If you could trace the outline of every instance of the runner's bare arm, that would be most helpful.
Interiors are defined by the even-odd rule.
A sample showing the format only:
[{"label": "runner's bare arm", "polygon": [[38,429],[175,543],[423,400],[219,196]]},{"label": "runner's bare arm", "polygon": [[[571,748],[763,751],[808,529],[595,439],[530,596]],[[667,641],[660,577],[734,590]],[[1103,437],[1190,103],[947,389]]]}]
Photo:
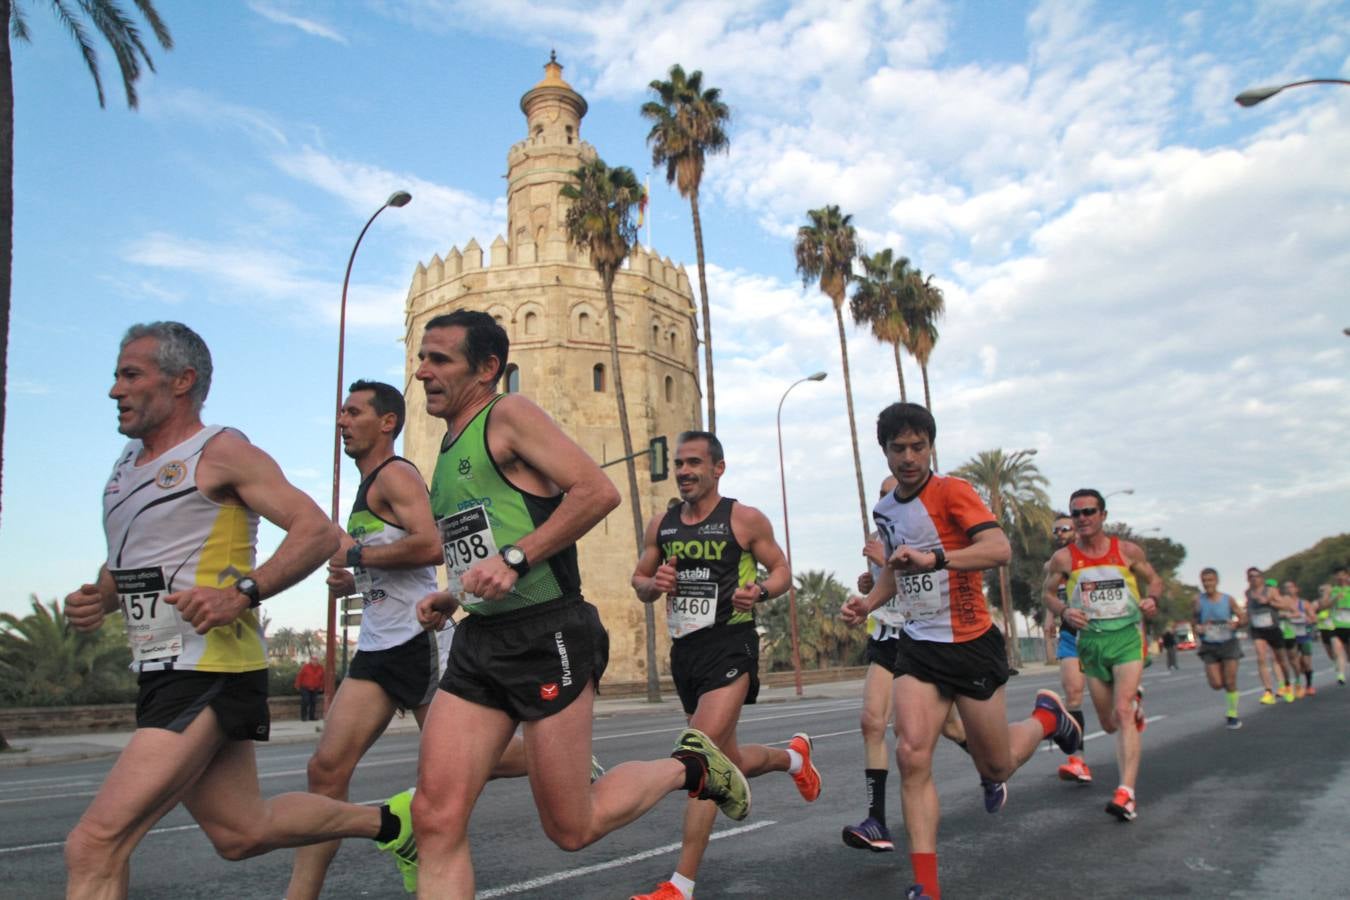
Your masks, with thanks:
[{"label": "runner's bare arm", "polygon": [[[945,551],[948,568],[959,571],[982,571],[1006,564],[1011,559],[1011,546],[1001,528],[989,527],[975,533],[968,547]],[[890,558],[889,565],[905,573],[933,571],[937,563],[937,554],[902,544]]]},{"label": "runner's bare arm", "polygon": [[[747,548],[758,565],[766,569],[768,573],[762,584],[770,599],[788,592],[792,577],[784,552],[776,541],[770,521],[760,510],[737,502],[732,509],[732,522],[733,536]],[[752,584],[741,588],[736,591],[752,604],[758,600],[760,592],[758,587]]]},{"label": "runner's bare arm", "polygon": [[77,631],[85,632],[97,630],[101,626],[106,614],[115,611],[119,605],[114,582],[105,565],[100,570],[94,582],[83,585],[65,598],[64,611],[66,618]]},{"label": "runner's bare arm", "polygon": [[872,588],[865,597],[851,596],[841,608],[841,616],[847,625],[861,625],[870,613],[888,601],[896,592],[895,573],[890,567],[883,567]]},{"label": "runner's bare arm", "polygon": [[1164,591],[1164,583],[1149,562],[1143,549],[1133,542],[1121,541],[1121,550],[1130,565],[1130,569],[1139,581],[1147,584],[1145,595],[1140,600],[1140,608],[1146,616],[1151,616],[1157,611],[1157,604]]},{"label": "runner's bare arm", "polygon": [[[385,569],[406,569],[439,564],[444,561],[440,539],[432,514],[426,486],[418,470],[408,463],[394,462],[382,469],[371,488],[368,503],[384,518],[389,519],[408,533],[406,537],[392,543],[363,547],[361,565]],[[331,559],[334,563],[345,564],[345,551],[341,551]]]},{"label": "runner's bare arm", "polygon": [[1042,601],[1043,605],[1052,615],[1060,616],[1068,609],[1067,605],[1061,602],[1058,596],[1059,587],[1066,585],[1068,573],[1067,562],[1067,550],[1058,550],[1048,559],[1043,568]]},{"label": "runner's bare arm", "polygon": [[[220,502],[238,501],[287,533],[273,555],[249,575],[258,583],[260,598],[272,596],[300,581],[324,563],[339,545],[338,530],[311,499],[288,482],[274,460],[236,433],[225,431],[208,441],[198,468],[198,487],[209,497]],[[176,605],[180,614],[200,633],[233,621],[248,607],[249,599],[231,586],[223,588],[195,587],[166,596],[164,601]]]},{"label": "runner's bare arm", "polygon": [[662,595],[674,589],[676,584],[676,570],[671,561],[664,560],[658,542],[660,521],[665,517],[659,513],[651,519],[645,531],[644,540],[644,548],[631,579],[631,583],[639,599],[645,603],[652,603]]}]

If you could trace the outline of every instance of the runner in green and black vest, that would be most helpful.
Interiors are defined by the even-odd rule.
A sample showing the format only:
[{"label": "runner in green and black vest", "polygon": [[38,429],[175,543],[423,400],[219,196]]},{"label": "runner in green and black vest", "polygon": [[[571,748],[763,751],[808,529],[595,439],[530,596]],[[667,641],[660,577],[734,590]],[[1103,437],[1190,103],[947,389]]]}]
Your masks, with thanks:
[{"label": "runner in green and black vest", "polygon": [[608,660],[608,637],[596,609],[582,598],[575,543],[620,503],[618,492],[603,471],[543,410],[519,393],[497,394],[510,349],[506,332],[488,313],[460,310],[427,321],[418,355],[417,378],[425,389],[428,414],[446,420],[447,430],[433,477],[431,499],[448,570],[448,590],[430,593],[417,604],[421,622],[438,628],[453,611],[463,609],[441,683],[424,726],[418,784],[413,806],[421,864],[420,887],[425,897],[472,897],[474,884],[467,830],[473,807],[501,752],[521,722],[532,789],[546,835],[565,850],[578,850],[640,816],[672,791],[681,789],[716,802],[725,814],[742,820],[749,812],[750,790],[739,770],[703,734],[686,730],[670,759],[621,765],[591,784],[591,730],[595,692]]},{"label": "runner in green and black vest", "polygon": [[[819,795],[820,779],[811,759],[811,738],[802,732],[789,739],[786,749],[737,744],[736,727],[743,704],[755,702],[759,687],[758,634],[755,629],[754,606],[788,591],[792,574],[767,518],[760,510],[719,495],[719,481],[726,468],[721,441],[709,431],[686,431],[678,437],[673,469],[682,502],[653,517],[646,529],[645,547],[631,580],[639,598],[648,604],[665,595],[667,625],[672,639],[671,672],[690,726],[712,737],[748,778],[774,771],[787,771],[808,803]],[[649,894],[635,896],[632,900],[686,900],[693,895],[694,881],[713,826],[715,811],[711,804],[694,801],[686,806],[681,857],[673,875]],[[757,566],[768,572],[758,581]]]},{"label": "runner in green and black vest", "polygon": [[1328,643],[1328,649],[1337,663],[1337,680],[1340,687],[1346,684],[1346,664],[1350,654],[1350,568],[1339,566],[1333,571],[1331,583],[1319,598],[1318,605],[1321,610],[1325,611],[1332,626],[1332,637]]}]

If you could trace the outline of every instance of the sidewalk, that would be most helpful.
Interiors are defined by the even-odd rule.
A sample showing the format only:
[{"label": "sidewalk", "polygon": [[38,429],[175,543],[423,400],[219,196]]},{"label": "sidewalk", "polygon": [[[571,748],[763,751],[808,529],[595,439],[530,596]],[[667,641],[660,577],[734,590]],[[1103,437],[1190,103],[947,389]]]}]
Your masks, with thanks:
[{"label": "sidewalk", "polygon": [[[5,769],[103,758],[116,756],[129,742],[132,732],[127,731],[11,739],[12,751],[0,753],[0,769]],[[859,678],[805,685],[800,699],[791,684],[784,686],[762,685],[757,704],[829,700],[861,700],[862,682]],[[605,698],[603,685],[595,706],[596,719],[639,713],[661,712],[676,715],[683,714],[678,699],[673,692],[664,692],[660,704],[649,703],[642,697]],[[281,720],[272,722],[269,744],[317,743],[322,723]],[[415,732],[418,726],[411,715],[394,718],[386,733]],[[1024,664],[1021,673],[1026,674],[1055,672],[1054,668],[1040,663]]]}]

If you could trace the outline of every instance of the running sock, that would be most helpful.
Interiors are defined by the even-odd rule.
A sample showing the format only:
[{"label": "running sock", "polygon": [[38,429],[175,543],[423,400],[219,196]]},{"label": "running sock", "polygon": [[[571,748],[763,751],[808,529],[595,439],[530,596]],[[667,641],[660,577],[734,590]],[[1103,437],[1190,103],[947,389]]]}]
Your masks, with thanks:
[{"label": "running sock", "polygon": [[381,818],[380,829],[374,839],[381,843],[388,843],[396,839],[401,832],[401,824],[399,819],[391,810],[388,804],[382,804],[379,809]]},{"label": "running sock", "polygon": [[1043,730],[1043,737],[1047,738],[1054,733],[1058,725],[1056,717],[1052,711],[1041,708],[1036,708],[1033,712],[1033,718],[1040,723]]},{"label": "running sock", "polygon": [[864,769],[869,816],[884,825],[886,821],[885,814],[885,791],[888,769]]},{"label": "running sock", "polygon": [[675,871],[669,880],[680,892],[685,900],[692,900],[695,882]]},{"label": "running sock", "polygon": [[702,788],[705,778],[705,765],[701,758],[692,753],[676,757],[685,767],[685,781],[682,788],[692,796]]},{"label": "running sock", "polygon": [[1311,687],[1313,679],[1313,673],[1310,671],[1304,673],[1305,680],[1306,686]]},{"label": "running sock", "polygon": [[924,892],[934,900],[941,900],[940,890],[938,884],[937,853],[911,853],[910,857],[916,883],[922,885]]},{"label": "running sock", "polygon": [[1077,722],[1083,735],[1086,735],[1086,731],[1084,715],[1082,709],[1078,708],[1079,709],[1070,709],[1069,712],[1070,716]]},{"label": "running sock", "polygon": [[788,774],[795,775],[801,772],[803,765],[803,759],[801,755],[798,751],[789,748],[786,751],[789,757],[789,761]]},{"label": "running sock", "polygon": [[1239,692],[1235,691],[1226,692],[1227,706],[1227,716],[1236,718],[1238,714],[1239,698]]}]

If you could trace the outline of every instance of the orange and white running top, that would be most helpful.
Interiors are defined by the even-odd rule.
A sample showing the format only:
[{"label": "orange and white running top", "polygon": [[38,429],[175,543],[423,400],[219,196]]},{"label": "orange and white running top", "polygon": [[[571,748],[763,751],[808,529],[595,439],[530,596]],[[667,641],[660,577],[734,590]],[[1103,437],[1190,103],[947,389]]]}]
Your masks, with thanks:
[{"label": "orange and white running top", "polygon": [[1119,538],[1111,536],[1107,552],[1100,557],[1089,557],[1074,543],[1069,545],[1071,557],[1071,570],[1066,586],[1069,605],[1082,610],[1087,615],[1089,631],[1111,631],[1133,625],[1141,621],[1140,596],[1137,580],[1120,549]]},{"label": "orange and white running top", "polygon": [[[969,482],[956,477],[932,474],[915,496],[901,500],[897,489],[879,500],[872,513],[888,557],[904,544],[929,553],[940,546],[946,552],[969,547],[977,533],[998,526],[993,515]],[[982,572],[944,570],[914,575],[896,574],[897,603],[904,613],[904,629],[911,639],[947,643],[962,643],[978,638],[993,626],[982,590]]]}]

